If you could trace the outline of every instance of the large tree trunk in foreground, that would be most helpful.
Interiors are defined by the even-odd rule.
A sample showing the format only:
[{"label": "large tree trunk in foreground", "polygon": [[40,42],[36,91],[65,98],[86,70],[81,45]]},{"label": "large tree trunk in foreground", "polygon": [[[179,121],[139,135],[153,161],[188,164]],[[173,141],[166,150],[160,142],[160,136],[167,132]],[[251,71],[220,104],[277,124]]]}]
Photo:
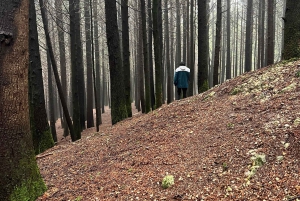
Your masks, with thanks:
[{"label": "large tree trunk in foreground", "polygon": [[35,157],[32,140],[32,136],[30,132],[30,125],[28,95],[28,77],[29,55],[28,51],[29,31],[28,23],[29,11],[29,0],[18,0],[14,1],[6,0],[1,4],[0,11],[0,95],[0,159],[1,163],[0,168],[0,200],[34,200],[46,190],[45,186],[39,172]]}]

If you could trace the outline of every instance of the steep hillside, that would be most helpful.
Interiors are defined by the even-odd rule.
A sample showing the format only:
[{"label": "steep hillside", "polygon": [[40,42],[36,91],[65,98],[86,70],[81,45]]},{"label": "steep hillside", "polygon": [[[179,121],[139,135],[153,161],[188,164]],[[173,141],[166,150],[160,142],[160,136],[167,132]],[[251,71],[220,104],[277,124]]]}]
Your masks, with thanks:
[{"label": "steep hillside", "polygon": [[[139,114],[104,130],[99,133],[91,133],[78,142],[57,146],[38,156],[39,167],[49,189],[39,200],[172,200],[240,200],[296,200],[300,193],[300,165],[299,161],[300,151],[300,104],[299,100],[300,88],[299,67],[297,62],[282,63],[245,74],[215,87],[204,93],[172,103],[145,115]],[[162,188],[162,180],[167,175],[173,175],[175,184],[166,189]]]}]

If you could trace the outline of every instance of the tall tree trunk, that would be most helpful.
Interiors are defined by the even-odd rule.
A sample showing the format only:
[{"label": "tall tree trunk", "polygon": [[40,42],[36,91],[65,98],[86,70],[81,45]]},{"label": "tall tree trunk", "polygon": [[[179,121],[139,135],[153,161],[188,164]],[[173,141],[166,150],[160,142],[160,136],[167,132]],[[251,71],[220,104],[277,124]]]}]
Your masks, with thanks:
[{"label": "tall tree trunk", "polygon": [[150,88],[150,73],[149,66],[148,51],[147,36],[146,17],[146,9],[145,0],[140,0],[141,13],[142,27],[143,46],[143,53],[144,63],[143,61],[144,71],[145,89],[145,113],[146,113],[150,112],[151,108]]},{"label": "tall tree trunk", "polygon": [[66,101],[64,97],[62,88],[58,73],[57,66],[52,46],[50,39],[49,33],[48,22],[46,14],[45,7],[42,0],[39,0],[39,3],[41,11],[42,19],[44,27],[44,30],[46,38],[46,42],[50,57],[52,65],[53,72],[55,77],[56,84],[63,109],[66,119],[70,132],[72,140],[74,141],[77,140],[75,135],[74,130],[67,106],[67,105]]},{"label": "tall tree trunk", "polygon": [[155,98],[154,81],[153,63],[153,53],[152,49],[153,47],[152,43],[153,41],[152,39],[153,35],[153,31],[152,24],[153,26],[152,19],[152,14],[151,5],[152,0],[148,0],[148,50],[149,58],[148,56],[149,61],[150,79],[150,89],[151,103],[151,107],[153,111],[155,108]]},{"label": "tall tree trunk", "polygon": [[[91,49],[92,71],[93,85],[94,99],[96,111],[96,131],[99,132],[99,128],[101,116],[100,107],[101,101],[96,97],[99,97],[97,90],[96,80],[95,63],[95,56],[94,51],[95,53],[94,42],[94,35],[93,16],[93,1],[91,0],[89,0],[89,4],[90,16],[91,16],[90,18],[91,42]],[[99,57],[99,54],[98,55]],[[93,116],[94,118],[94,115]]]},{"label": "tall tree trunk", "polygon": [[286,3],[285,24],[284,42],[284,46],[283,57],[285,60],[293,58],[299,58],[300,56],[300,33],[299,29],[300,25],[300,15],[299,11],[300,7],[300,3],[299,1],[287,0]]},{"label": "tall tree trunk", "polygon": [[121,1],[122,9],[121,7],[122,19],[122,31],[123,55],[124,78],[125,86],[126,107],[127,111],[128,117],[132,117],[131,97],[130,94],[131,90],[130,77],[130,60],[129,41],[129,32],[128,17],[129,19],[128,10],[128,0],[123,0]]},{"label": "tall tree trunk", "polygon": [[267,57],[267,65],[270,65],[274,63],[274,28],[274,0],[268,0],[268,20],[267,37]]},{"label": "tall tree trunk", "polygon": [[258,19],[258,40],[257,57],[257,67],[259,70],[262,66],[261,57],[262,52],[264,52],[262,48],[263,46],[263,37],[262,33],[264,28],[262,25],[263,25],[262,18],[263,20],[263,4],[264,0],[260,0],[259,2]]},{"label": "tall tree trunk", "polygon": [[165,10],[164,14],[165,26],[164,25],[165,30],[164,35],[165,33],[165,37],[164,37],[166,45],[165,48],[166,48],[165,55],[166,68],[167,80],[167,102],[168,104],[172,102],[172,94],[173,82],[171,73],[170,56],[170,45],[169,36],[170,38],[169,31],[169,22],[168,5],[168,0],[164,0],[164,4]]},{"label": "tall tree trunk", "polygon": [[195,50],[194,43],[194,1],[196,0],[191,0],[190,11],[191,15],[190,13],[190,34],[189,51],[189,59],[188,57],[189,62],[190,74],[190,79],[189,83],[188,96],[193,96],[194,92],[194,70],[195,72],[194,63],[194,54]]},{"label": "tall tree trunk", "polygon": [[222,9],[221,0],[217,0],[217,14],[216,29],[215,46],[214,62],[213,73],[213,85],[217,85],[219,82],[219,77],[220,59],[220,54],[221,38],[222,20]]},{"label": "tall tree trunk", "polygon": [[208,38],[208,29],[207,8],[207,0],[198,0],[198,52],[198,93],[201,93],[209,89],[208,82],[208,52],[209,41]]},{"label": "tall tree trunk", "polygon": [[82,128],[81,121],[80,96],[80,72],[81,72],[80,68],[82,67],[81,52],[81,41],[80,36],[81,38],[79,19],[80,21],[79,14],[79,0],[69,0],[70,23],[70,30],[71,36],[70,34],[71,46],[71,58],[72,90],[72,95],[73,115],[73,119],[72,117],[74,127],[75,135],[75,139],[73,140],[77,140],[81,138],[81,134]]},{"label": "tall tree trunk", "polygon": [[34,0],[30,0],[29,21],[29,34],[30,38],[29,43],[29,61],[30,59],[29,68],[29,88],[30,114],[31,130],[33,138],[33,142],[35,153],[36,155],[54,146],[54,141],[58,139],[52,139],[50,128],[48,122],[45,104],[43,78],[42,71],[40,54],[39,49],[38,36],[36,20],[36,13]]},{"label": "tall tree trunk", "polygon": [[253,18],[253,0],[248,0],[247,7],[247,11],[246,28],[246,34],[245,51],[245,72],[247,72],[251,71],[252,67],[252,36]]},{"label": "tall tree trunk", "polygon": [[181,61],[181,19],[180,10],[181,8],[179,0],[176,0],[176,36],[177,40],[176,49],[176,59],[175,66],[179,65],[179,64]]},{"label": "tall tree trunk", "polygon": [[[187,55],[187,28],[188,30],[187,23],[188,25],[187,16],[188,16],[187,7],[188,1],[185,1],[182,7],[183,7],[183,35],[183,39],[182,56],[182,62],[183,60],[186,64],[187,63],[187,59],[186,61]],[[180,65],[178,64],[180,63],[176,64],[176,65]]]},{"label": "tall tree trunk", "polygon": [[[94,24],[93,29],[94,35],[94,41],[93,39],[95,46],[94,52],[95,58],[95,67],[94,65],[95,80],[94,80],[96,87],[96,92],[94,92],[95,96],[95,102],[99,103],[99,106],[102,101],[101,102],[101,97],[105,95],[100,93],[101,79],[100,70],[101,72],[100,59],[100,50],[99,39],[98,20],[98,0],[93,0],[93,14]],[[102,119],[100,109],[101,108],[95,109],[98,110],[99,114],[98,118],[98,122],[99,126],[102,122]],[[102,59],[104,59],[104,55],[103,54]],[[103,105],[104,108],[104,103],[102,103]],[[104,112],[104,110],[101,111]],[[104,83],[104,78],[103,81]]]},{"label": "tall tree trunk", "polygon": [[112,124],[115,124],[120,121],[127,117],[126,103],[125,96],[124,77],[121,58],[120,45],[118,30],[117,19],[117,15],[116,2],[109,0],[105,0],[105,6],[106,26],[106,30],[107,40],[109,55],[110,73],[111,87],[111,106]]},{"label": "tall tree trunk", "polygon": [[45,186],[39,172],[35,157],[30,129],[29,103],[28,100],[28,80],[29,52],[28,48],[29,34],[29,25],[28,21],[29,13],[29,0],[19,0],[15,1],[5,0],[1,2],[0,13],[0,76],[0,142],[1,140],[0,153],[1,162],[0,169],[0,200],[19,200],[22,195],[22,200],[34,200],[46,190]]},{"label": "tall tree trunk", "polygon": [[[140,12],[138,12],[138,21],[137,19],[138,24],[137,29],[138,33],[137,40],[138,38],[137,49],[137,68],[138,74],[139,92],[139,96],[141,107],[141,109],[142,113],[146,113],[145,108],[146,110],[145,94],[144,75],[143,51],[143,42],[142,23],[142,13]],[[140,1],[137,1],[136,4],[140,11],[141,6]]]},{"label": "tall tree trunk", "polygon": [[226,79],[231,79],[231,68],[232,70],[231,61],[231,28],[230,24],[231,14],[231,0],[227,0],[227,32],[226,30],[227,38],[227,48],[226,55],[227,53],[226,64]]},{"label": "tall tree trunk", "polygon": [[84,12],[85,22],[86,50],[86,76],[87,74],[86,83],[86,110],[87,128],[94,127],[93,106],[93,76],[92,51],[91,27],[91,19],[90,6],[90,2],[91,1],[87,0],[84,3]]},{"label": "tall tree trunk", "polygon": [[[67,72],[66,59],[66,51],[65,44],[64,27],[62,19],[63,19],[62,1],[60,0],[55,0],[56,18],[56,23],[58,27],[58,41],[59,49],[60,61],[61,81],[63,93],[65,98],[66,102],[68,102],[67,83],[67,75],[66,70]],[[69,135],[68,125],[67,124],[65,114],[63,116],[63,124],[64,132],[63,136],[65,136],[65,137]]]},{"label": "tall tree trunk", "polygon": [[49,50],[47,50],[47,57],[48,75],[48,88],[49,106],[49,119],[52,136],[53,139],[56,143],[57,141],[57,136],[56,127],[55,122],[56,124],[55,113],[55,103],[54,105],[55,97],[52,95],[54,94],[53,85],[53,81],[51,67],[51,61],[50,57]]},{"label": "tall tree trunk", "polygon": [[153,0],[153,8],[152,12],[153,16],[153,27],[154,45],[155,65],[155,82],[156,104],[156,108],[160,108],[163,103],[163,93],[162,86],[163,74],[162,57],[162,53],[163,49],[162,44],[162,17],[161,0]]}]

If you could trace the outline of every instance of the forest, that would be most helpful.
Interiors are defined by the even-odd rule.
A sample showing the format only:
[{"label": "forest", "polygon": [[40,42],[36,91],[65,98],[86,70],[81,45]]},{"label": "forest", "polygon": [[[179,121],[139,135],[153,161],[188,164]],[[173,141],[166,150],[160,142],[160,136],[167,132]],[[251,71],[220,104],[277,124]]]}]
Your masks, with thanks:
[{"label": "forest", "polygon": [[[284,62],[296,62],[300,56],[299,40],[300,36],[300,21],[299,14],[300,2],[292,0],[137,0],[1,0],[0,5],[0,162],[0,200],[35,200],[41,195],[47,196],[40,199],[48,200],[49,195],[44,194],[49,188],[47,177],[39,172],[45,161],[39,163],[38,159],[54,155],[50,150],[59,149],[61,138],[68,139],[74,144],[83,146],[83,133],[93,135],[100,134],[104,141],[112,137],[116,141],[120,140],[114,129],[124,132],[127,140],[127,133],[139,128],[137,118],[148,118],[150,124],[155,128],[167,129],[171,122],[162,118],[151,120],[152,115],[161,117],[163,111],[173,117],[173,113],[167,108],[176,106],[182,110],[182,118],[188,118],[190,114],[182,108],[180,103],[189,103],[198,97],[207,96],[202,101],[223,93],[217,88],[223,86],[225,91],[235,87],[229,94],[234,95],[239,94],[243,90],[233,85],[238,85],[243,76],[252,75],[258,77],[266,68],[280,64],[291,67],[289,72],[299,76],[298,63],[287,64]],[[190,70],[190,77],[187,90],[187,99],[179,100],[174,83],[175,70],[179,65],[183,61]],[[178,194],[171,198],[181,200],[195,200],[199,197],[188,198]],[[278,85],[271,87],[270,80],[264,80],[261,87],[268,82],[268,91],[274,91]],[[108,121],[109,127],[104,130],[115,134],[103,134],[103,121]],[[75,200],[92,200],[89,195],[71,198]],[[136,141],[155,140],[143,134],[144,139],[132,136]],[[98,152],[112,151],[112,146],[106,144],[107,149],[101,148]],[[129,150],[131,140],[119,146]],[[146,123],[143,129],[151,133],[151,128]],[[228,183],[226,191],[229,196],[232,190]],[[119,199],[103,197],[103,191],[100,198],[111,200]],[[225,130],[234,127],[230,121]],[[278,74],[278,78],[289,79],[288,75],[282,77]],[[297,195],[287,200],[298,200]],[[189,124],[197,119],[191,119],[185,123]],[[185,149],[178,149],[183,156]],[[187,145],[193,147],[191,139]],[[151,196],[143,199],[155,200]],[[213,116],[218,109],[209,113]],[[131,127],[130,121],[138,127]],[[222,104],[215,105],[221,110]],[[160,142],[159,138],[155,135],[154,139]],[[227,200],[240,200],[232,197]],[[293,87],[295,93],[299,88]],[[282,103],[286,100],[281,96]],[[194,108],[190,112],[199,110]],[[227,168],[224,161],[223,168]],[[290,90],[280,89],[285,92]]]}]

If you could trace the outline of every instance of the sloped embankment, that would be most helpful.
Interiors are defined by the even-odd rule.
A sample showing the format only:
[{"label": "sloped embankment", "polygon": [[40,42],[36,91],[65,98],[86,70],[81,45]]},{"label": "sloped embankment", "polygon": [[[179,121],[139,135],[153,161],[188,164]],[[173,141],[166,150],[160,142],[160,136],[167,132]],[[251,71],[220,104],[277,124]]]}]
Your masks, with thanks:
[{"label": "sloped embankment", "polygon": [[[300,89],[297,73],[300,69],[297,62],[279,64],[253,72],[246,73],[238,77],[213,88],[205,93],[172,103],[145,115],[137,115],[99,133],[90,134],[80,141],[66,145],[55,147],[42,154],[52,154],[38,159],[39,167],[49,189],[40,200],[216,200],[290,200],[300,195],[299,161],[300,145],[299,125],[300,121],[300,105],[299,101]],[[161,187],[162,179],[167,175],[172,175],[175,183],[170,187],[165,189]]]}]

